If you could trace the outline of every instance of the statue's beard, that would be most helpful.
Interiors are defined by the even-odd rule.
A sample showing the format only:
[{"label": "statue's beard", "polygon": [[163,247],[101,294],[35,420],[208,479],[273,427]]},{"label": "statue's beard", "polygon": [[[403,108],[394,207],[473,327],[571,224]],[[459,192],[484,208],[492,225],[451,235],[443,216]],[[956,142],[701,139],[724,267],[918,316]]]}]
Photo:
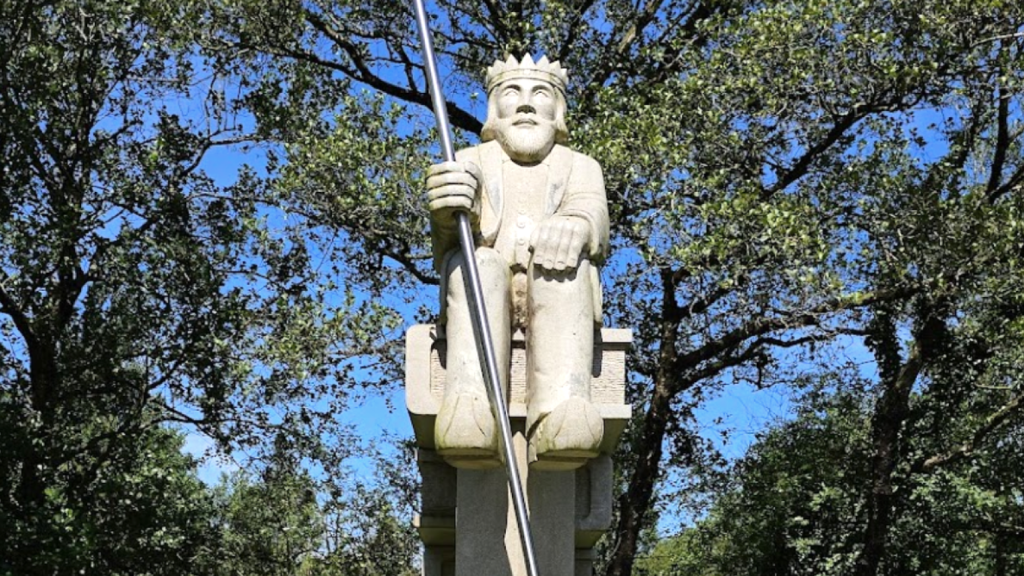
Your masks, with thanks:
[{"label": "statue's beard", "polygon": [[[534,163],[542,161],[550,151],[554,144],[556,131],[555,122],[532,115],[518,114],[508,118],[498,119],[496,123],[495,138],[510,157],[517,162],[524,163]],[[536,124],[532,125],[514,125],[523,118],[528,117]]]}]

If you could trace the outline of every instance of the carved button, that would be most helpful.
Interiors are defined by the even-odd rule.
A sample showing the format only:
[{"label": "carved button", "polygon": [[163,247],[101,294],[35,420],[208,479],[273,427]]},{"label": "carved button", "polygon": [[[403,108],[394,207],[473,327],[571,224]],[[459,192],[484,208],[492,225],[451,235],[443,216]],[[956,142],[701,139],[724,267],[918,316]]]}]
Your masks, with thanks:
[{"label": "carved button", "polygon": [[527,226],[528,222],[528,218],[524,215],[520,215],[517,219],[517,226],[520,228],[524,228]]}]

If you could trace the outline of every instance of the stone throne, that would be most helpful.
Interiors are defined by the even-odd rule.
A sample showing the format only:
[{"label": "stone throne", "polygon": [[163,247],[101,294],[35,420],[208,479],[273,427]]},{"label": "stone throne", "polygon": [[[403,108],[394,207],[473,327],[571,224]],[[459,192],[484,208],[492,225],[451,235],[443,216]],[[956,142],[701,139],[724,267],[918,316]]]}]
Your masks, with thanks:
[{"label": "stone throne", "polygon": [[[526,576],[526,572],[504,469],[472,470],[453,468],[435,453],[434,422],[443,397],[445,382],[446,341],[433,325],[416,325],[408,330],[406,340],[406,400],[418,449],[418,462],[422,478],[420,511],[414,521],[425,547],[423,563],[424,576]],[[600,455],[581,468],[567,472],[530,471],[524,430],[526,417],[526,364],[525,339],[520,331],[513,336],[507,403],[511,420],[517,459],[526,492],[539,567],[543,576],[589,576],[593,573],[594,545],[610,526],[612,506],[612,454],[632,412],[625,400],[625,356],[632,340],[631,330],[606,328],[595,331],[591,399],[605,423]]]}]

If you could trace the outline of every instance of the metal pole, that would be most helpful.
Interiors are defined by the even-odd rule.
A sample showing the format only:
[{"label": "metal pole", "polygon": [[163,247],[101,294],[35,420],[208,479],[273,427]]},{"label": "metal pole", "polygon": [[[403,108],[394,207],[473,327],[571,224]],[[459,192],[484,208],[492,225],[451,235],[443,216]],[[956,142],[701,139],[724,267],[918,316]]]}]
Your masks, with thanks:
[{"label": "metal pole", "polygon": [[[523,488],[515,455],[510,422],[500,381],[500,374],[485,308],[469,217],[463,210],[456,214],[461,249],[464,255],[465,267],[465,280],[481,366],[500,431],[502,446],[510,490],[522,545],[528,576],[539,576]],[[416,15],[423,51],[425,69],[445,161],[454,161],[455,157],[447,111],[435,60],[426,12],[422,0],[414,0]]]}]

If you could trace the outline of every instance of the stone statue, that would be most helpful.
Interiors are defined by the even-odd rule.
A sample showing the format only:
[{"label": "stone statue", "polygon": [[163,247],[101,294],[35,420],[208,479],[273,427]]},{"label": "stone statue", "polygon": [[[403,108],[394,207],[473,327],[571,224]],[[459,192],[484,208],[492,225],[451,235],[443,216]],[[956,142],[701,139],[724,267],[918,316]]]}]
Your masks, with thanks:
[{"label": "stone statue", "polygon": [[601,325],[601,297],[598,268],[607,253],[609,232],[608,211],[601,168],[595,160],[561,145],[567,140],[565,88],[568,76],[559,63],[525,56],[520,62],[512,57],[487,69],[488,116],[481,135],[483,144],[459,151],[455,160],[430,167],[427,183],[435,266],[442,280],[442,321],[447,339],[447,383],[435,427],[436,451],[457,468],[486,468],[498,464],[498,431],[488,399],[471,323],[454,215],[456,210],[468,210],[477,240],[476,256],[503,386],[507,390],[511,340],[515,330],[524,330],[526,341],[528,401],[526,427],[531,465],[538,469],[569,470],[598,455],[604,424],[590,397],[595,329]]}]

